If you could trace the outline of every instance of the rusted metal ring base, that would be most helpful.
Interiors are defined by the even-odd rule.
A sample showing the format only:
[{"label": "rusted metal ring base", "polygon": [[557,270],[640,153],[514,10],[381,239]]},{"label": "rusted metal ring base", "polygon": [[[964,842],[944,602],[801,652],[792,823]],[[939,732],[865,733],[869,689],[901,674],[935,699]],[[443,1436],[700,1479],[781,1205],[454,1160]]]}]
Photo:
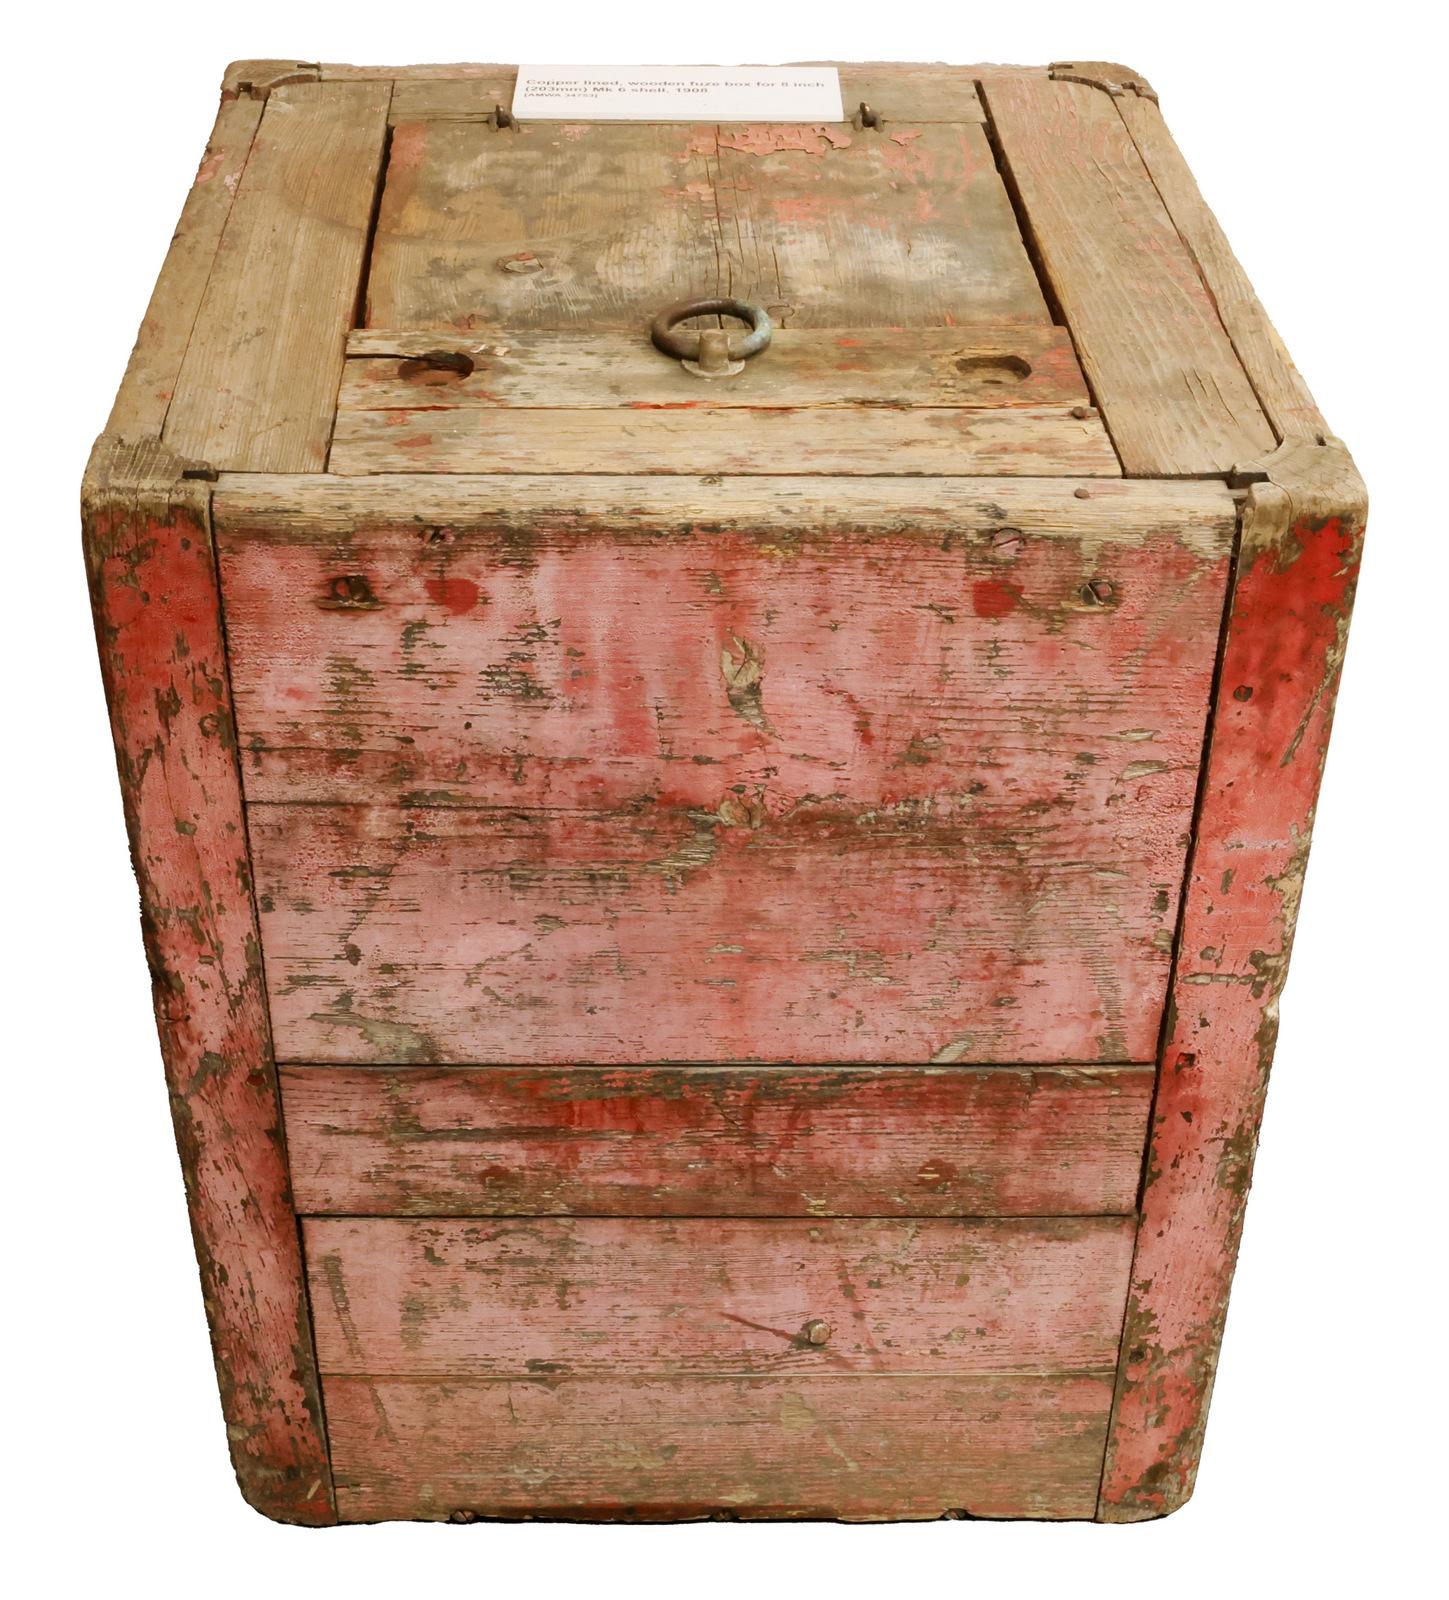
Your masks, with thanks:
[{"label": "rusted metal ring base", "polygon": [[773,332],[771,318],[763,307],[734,298],[707,298],[679,302],[666,308],[656,315],[650,326],[650,338],[657,349],[680,360],[700,360],[701,336],[699,331],[677,329],[677,324],[697,316],[710,315],[728,316],[749,324],[751,331],[742,338],[728,340],[728,356],[731,361],[742,361],[763,351],[770,343]]}]

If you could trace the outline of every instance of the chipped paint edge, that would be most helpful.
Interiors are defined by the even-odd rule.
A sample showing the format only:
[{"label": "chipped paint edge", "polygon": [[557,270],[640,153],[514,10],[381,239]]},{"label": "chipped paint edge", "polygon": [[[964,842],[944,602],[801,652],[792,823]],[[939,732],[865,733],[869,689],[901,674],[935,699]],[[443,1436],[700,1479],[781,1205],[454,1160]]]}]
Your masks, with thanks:
[{"label": "chipped paint edge", "polygon": [[1192,1496],[1225,1320],[1337,688],[1345,651],[1367,510],[1365,488],[1340,440],[1290,440],[1248,469],[1237,566],[1229,604],[1159,1068],[1136,1248],[1098,1514],[1102,1522],[1155,1519],[1179,1509]]},{"label": "chipped paint edge", "polygon": [[141,896],[142,927],[169,1093],[233,1465],[246,1502],[273,1520],[321,1526],[337,1520],[263,983],[211,527],[209,469],[179,459],[156,440],[127,442],[103,435],[92,453],[81,490],[84,551],[129,841]]}]

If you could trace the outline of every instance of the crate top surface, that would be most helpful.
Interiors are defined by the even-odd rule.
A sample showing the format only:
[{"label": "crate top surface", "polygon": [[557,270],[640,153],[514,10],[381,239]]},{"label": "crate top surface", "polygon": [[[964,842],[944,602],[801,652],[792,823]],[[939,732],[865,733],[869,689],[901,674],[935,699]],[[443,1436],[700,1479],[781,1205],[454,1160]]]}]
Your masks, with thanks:
[{"label": "crate top surface", "polygon": [[[768,123],[521,120],[512,116],[515,68],[485,65],[370,68],[275,61],[236,63],[224,76],[221,109],[107,429],[118,438],[158,438],[177,455],[215,472],[346,475],[505,473],[1119,478],[1224,476],[1250,469],[1287,441],[1320,437],[1325,427],[1200,196],[1144,78],[1105,62],[1033,68],[882,64],[840,66],[845,121]],[[744,322],[712,315],[678,324],[685,360],[651,343],[650,320],[678,303],[729,297],[769,318],[769,345],[740,359]]]}]

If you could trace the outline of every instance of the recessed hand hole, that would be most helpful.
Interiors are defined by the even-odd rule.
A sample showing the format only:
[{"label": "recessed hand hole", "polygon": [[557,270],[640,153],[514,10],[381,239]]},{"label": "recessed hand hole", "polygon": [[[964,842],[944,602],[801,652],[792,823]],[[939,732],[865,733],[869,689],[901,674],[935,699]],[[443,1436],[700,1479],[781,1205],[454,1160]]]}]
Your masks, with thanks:
[{"label": "recessed hand hole", "polygon": [[1030,376],[1032,369],[1030,363],[1017,355],[976,355],[959,358],[955,363],[956,370],[964,375],[985,383],[1011,383],[1020,381]]},{"label": "recessed hand hole", "polygon": [[476,367],[472,357],[461,351],[435,350],[401,360],[398,371],[400,379],[432,385],[445,384],[458,381],[471,375]]}]

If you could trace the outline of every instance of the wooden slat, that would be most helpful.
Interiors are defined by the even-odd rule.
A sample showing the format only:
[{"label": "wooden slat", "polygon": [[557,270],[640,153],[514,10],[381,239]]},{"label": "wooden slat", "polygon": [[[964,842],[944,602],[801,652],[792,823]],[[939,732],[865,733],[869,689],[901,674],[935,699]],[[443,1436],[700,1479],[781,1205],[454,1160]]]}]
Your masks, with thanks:
[{"label": "wooden slat", "polygon": [[825,418],[810,410],[734,409],[687,411],[513,410],[425,409],[339,412],[328,467],[338,476],[401,473],[677,473],[984,476],[1067,477],[1119,476],[1121,469],[1101,420],[1094,414],[1076,418],[1068,410],[935,408],[839,410]]},{"label": "wooden slat", "polygon": [[232,1460],[247,1502],[278,1520],[315,1524],[335,1521],[295,1217],[292,1209],[256,929],[206,485],[182,476],[185,464],[155,442],[121,442],[102,437],[92,455],[83,488],[84,548],[130,848],[141,892],[142,924],[161,1046]]},{"label": "wooden slat", "polygon": [[1110,1388],[1101,1377],[1015,1375],[972,1379],[844,1378],[509,1381],[328,1379],[324,1390],[341,1514],[348,1521],[518,1515],[665,1521],[701,1517],[939,1518],[943,1516],[1085,1518],[1093,1513]]},{"label": "wooden slat", "polygon": [[1014,77],[988,83],[987,102],[1005,159],[1051,284],[1072,329],[1085,370],[1129,476],[1218,473],[1272,448],[1275,439],[1190,253],[1181,240],[1111,95],[1080,83]]},{"label": "wooden slat", "polygon": [[[246,788],[250,800],[618,807],[646,796],[709,813],[740,792],[778,813],[809,794],[833,793],[856,807],[972,791],[1009,826],[1013,804],[1056,816],[1135,817],[1173,858],[1188,820],[1236,511],[1223,485],[1100,483],[1083,499],[1069,481],[753,480],[520,478],[222,479],[215,502]],[[1097,578],[1116,585],[1107,605],[1088,604],[1084,585]],[[355,606],[336,599],[354,577],[367,588]]]},{"label": "wooden slat", "polygon": [[[840,65],[841,96],[847,115],[853,118],[864,101],[891,126],[932,122],[980,123],[986,120],[971,69],[881,64]],[[516,78],[515,68],[502,66],[473,68],[466,78],[440,75],[457,69],[413,69],[438,72],[439,76],[399,78],[394,93],[392,119],[397,122],[437,119],[483,120],[492,115],[496,106],[511,110]],[[323,68],[324,78],[340,69]]]},{"label": "wooden slat", "polygon": [[[431,405],[490,410],[500,407],[669,407],[673,408],[927,406],[1068,408],[1091,404],[1067,330],[1019,323],[992,329],[975,325],[957,330],[777,330],[767,351],[725,382],[703,380],[653,348],[644,333],[593,336],[552,331],[502,335],[356,330],[351,336],[339,403],[342,411],[407,409]],[[467,375],[414,361],[400,372],[404,360],[438,352],[466,355],[475,368]],[[822,418],[822,434],[834,424]]]},{"label": "wooden slat", "polygon": [[403,800],[426,811],[284,805],[252,811],[279,1048],[290,1061],[569,1061],[794,1059],[1063,1061],[1144,1059],[1153,1049],[1234,521],[1223,486],[1112,486],[1083,500],[1067,485],[900,486],[719,485],[712,505],[690,487],[586,479],[570,501],[555,480],[523,480],[508,510],[492,479],[388,487],[349,499],[330,478],[289,491],[293,524],[264,485],[220,486],[224,586],[253,797]]},{"label": "wooden slat", "polygon": [[1263,465],[1269,477],[1249,490],[1183,912],[1143,1199],[1143,1209],[1100,1514],[1105,1521],[1132,1521],[1172,1512],[1192,1494],[1254,1156],[1357,578],[1366,511],[1363,484],[1342,445],[1287,444]]},{"label": "wooden slat", "polygon": [[1152,1068],[828,1068],[488,1069],[357,1069],[308,1066],[284,1069],[281,1078],[296,1205],[304,1213],[382,1215],[1105,1215],[1131,1212],[1135,1204],[1153,1082]]},{"label": "wooden slat", "polygon": [[471,1377],[882,1374],[953,1376],[1024,1372],[1100,1373],[1115,1367],[1135,1224],[1134,1218],[874,1221],[708,1219],[447,1219],[307,1218],[302,1229],[323,1374]]},{"label": "wooden slat", "polygon": [[263,109],[258,101],[224,100],[159,276],[107,424],[107,434],[129,440],[160,437],[214,260]]},{"label": "wooden slat", "polygon": [[287,83],[271,93],[223,235],[166,421],[164,438],[175,451],[218,468],[254,471],[308,472],[324,466],[345,347],[362,279],[369,223],[386,135],[387,84]]},{"label": "wooden slat", "polygon": [[876,131],[806,126],[749,127],[540,124],[505,134],[473,122],[419,122],[395,128],[369,284],[368,325],[402,329],[565,329],[638,332],[660,308],[692,296],[730,294],[763,304],[782,326],[921,327],[1050,320],[985,135],[978,126],[926,125]]},{"label": "wooden slat", "polygon": [[252,807],[250,819],[274,1031],[281,1060],[331,1062],[795,1061],[1117,1061],[1151,1054],[1161,1020],[1181,853],[1170,827],[1185,828],[1186,806],[1160,809],[1161,772],[1120,785],[1142,813],[1023,818],[1019,801],[962,798],[854,805],[800,799],[778,818],[727,792],[712,812],[644,799],[619,811],[419,809],[291,805]]},{"label": "wooden slat", "polygon": [[1118,109],[1169,212],[1206,285],[1237,354],[1278,437],[1317,440],[1326,430],[1326,423],[1228,243],[1217,220],[1204,201],[1192,173],[1167,128],[1156,102],[1127,94],[1117,101]]}]

